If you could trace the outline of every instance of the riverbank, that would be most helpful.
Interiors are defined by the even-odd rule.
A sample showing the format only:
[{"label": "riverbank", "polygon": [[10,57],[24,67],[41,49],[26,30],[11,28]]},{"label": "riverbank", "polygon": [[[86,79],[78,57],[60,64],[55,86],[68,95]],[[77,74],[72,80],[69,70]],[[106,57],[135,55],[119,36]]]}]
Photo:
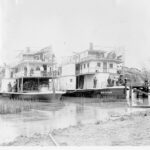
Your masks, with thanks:
[{"label": "riverbank", "polygon": [[[127,115],[117,116],[112,116],[106,121],[98,121],[93,124],[82,124],[78,123],[78,125],[69,127],[64,129],[60,129],[54,130],[51,133],[52,136],[58,144],[58,145],[63,146],[101,146],[108,145],[106,146],[123,145],[150,145],[150,110],[149,112],[147,108],[146,110],[133,113]],[[18,137],[12,142],[7,143],[3,143],[2,145],[9,146],[34,146],[32,145],[39,146],[55,146],[55,144],[52,140],[51,137],[47,134],[34,134],[34,135],[30,137],[24,136],[23,135]]]}]

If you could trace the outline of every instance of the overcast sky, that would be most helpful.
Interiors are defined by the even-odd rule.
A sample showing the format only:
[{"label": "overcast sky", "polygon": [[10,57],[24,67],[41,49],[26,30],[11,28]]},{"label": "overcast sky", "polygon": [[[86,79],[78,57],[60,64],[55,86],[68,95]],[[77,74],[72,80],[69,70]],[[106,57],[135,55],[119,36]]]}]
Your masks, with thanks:
[{"label": "overcast sky", "polygon": [[31,47],[39,49],[47,46],[52,45],[54,53],[55,53],[59,59],[62,56],[71,54],[72,52],[86,50],[89,46],[89,42],[93,42],[95,46],[106,47],[121,47],[125,49],[126,57],[126,66],[133,67],[140,67],[150,60],[150,0],[1,0],[1,25],[0,30],[1,34],[0,43],[0,65],[4,62],[11,62],[16,54],[27,47]]}]

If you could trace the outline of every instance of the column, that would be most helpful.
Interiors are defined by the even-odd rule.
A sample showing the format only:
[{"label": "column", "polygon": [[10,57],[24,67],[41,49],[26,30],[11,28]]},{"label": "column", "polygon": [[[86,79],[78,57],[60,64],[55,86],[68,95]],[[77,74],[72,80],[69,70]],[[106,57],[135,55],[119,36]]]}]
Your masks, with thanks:
[{"label": "column", "polygon": [[19,89],[19,79],[15,80],[17,81],[17,92],[21,91]]},{"label": "column", "polygon": [[38,92],[39,90],[39,77],[38,79]]},{"label": "column", "polygon": [[21,92],[23,92],[23,78],[22,76],[21,83]]},{"label": "column", "polygon": [[27,68],[27,76],[30,76],[30,67],[28,63]]}]

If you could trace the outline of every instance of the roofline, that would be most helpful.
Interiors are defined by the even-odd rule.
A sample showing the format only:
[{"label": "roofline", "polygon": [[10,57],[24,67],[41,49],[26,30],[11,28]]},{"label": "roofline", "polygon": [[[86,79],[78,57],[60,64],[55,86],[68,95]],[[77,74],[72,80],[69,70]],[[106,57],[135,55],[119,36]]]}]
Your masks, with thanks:
[{"label": "roofline", "polygon": [[37,77],[35,76],[27,77],[22,76],[24,77],[16,77],[13,79],[23,79],[21,78],[25,79],[26,78],[26,79],[37,78],[38,79],[39,78],[52,79],[52,78],[55,79],[58,77]]},{"label": "roofline", "polygon": [[[89,49],[85,49],[87,50],[84,50],[80,52],[75,52],[78,54],[79,54],[83,53],[87,51],[87,52],[91,51],[95,51],[100,52],[101,50],[102,53],[106,53],[106,51],[102,50],[98,49],[100,50],[92,49],[94,50]],[[76,55],[75,53],[74,55]]]},{"label": "roofline", "polygon": [[[15,68],[20,65],[27,64],[34,64],[38,65],[45,64],[52,65],[52,63],[50,62],[39,62],[27,61],[23,61],[21,62],[20,62],[13,67],[14,68]],[[57,63],[53,63],[53,65],[55,64]]]},{"label": "roofline", "polygon": [[92,59],[81,61],[74,64],[86,63],[85,62],[98,61],[104,61],[102,62],[106,61],[109,61],[119,63],[117,64],[123,63],[123,61],[114,59],[107,59],[104,58],[100,59]]}]

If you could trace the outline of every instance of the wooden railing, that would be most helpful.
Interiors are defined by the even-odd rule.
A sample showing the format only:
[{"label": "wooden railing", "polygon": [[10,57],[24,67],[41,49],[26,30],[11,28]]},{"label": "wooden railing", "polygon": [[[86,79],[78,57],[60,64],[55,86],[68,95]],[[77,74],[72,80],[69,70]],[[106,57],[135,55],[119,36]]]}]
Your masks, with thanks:
[{"label": "wooden railing", "polygon": [[54,77],[52,76],[57,77],[58,75],[57,71],[56,73],[55,71],[52,75],[52,72],[41,71],[37,72],[35,70],[35,72],[27,74],[28,73],[20,72],[14,75],[14,77]]}]

